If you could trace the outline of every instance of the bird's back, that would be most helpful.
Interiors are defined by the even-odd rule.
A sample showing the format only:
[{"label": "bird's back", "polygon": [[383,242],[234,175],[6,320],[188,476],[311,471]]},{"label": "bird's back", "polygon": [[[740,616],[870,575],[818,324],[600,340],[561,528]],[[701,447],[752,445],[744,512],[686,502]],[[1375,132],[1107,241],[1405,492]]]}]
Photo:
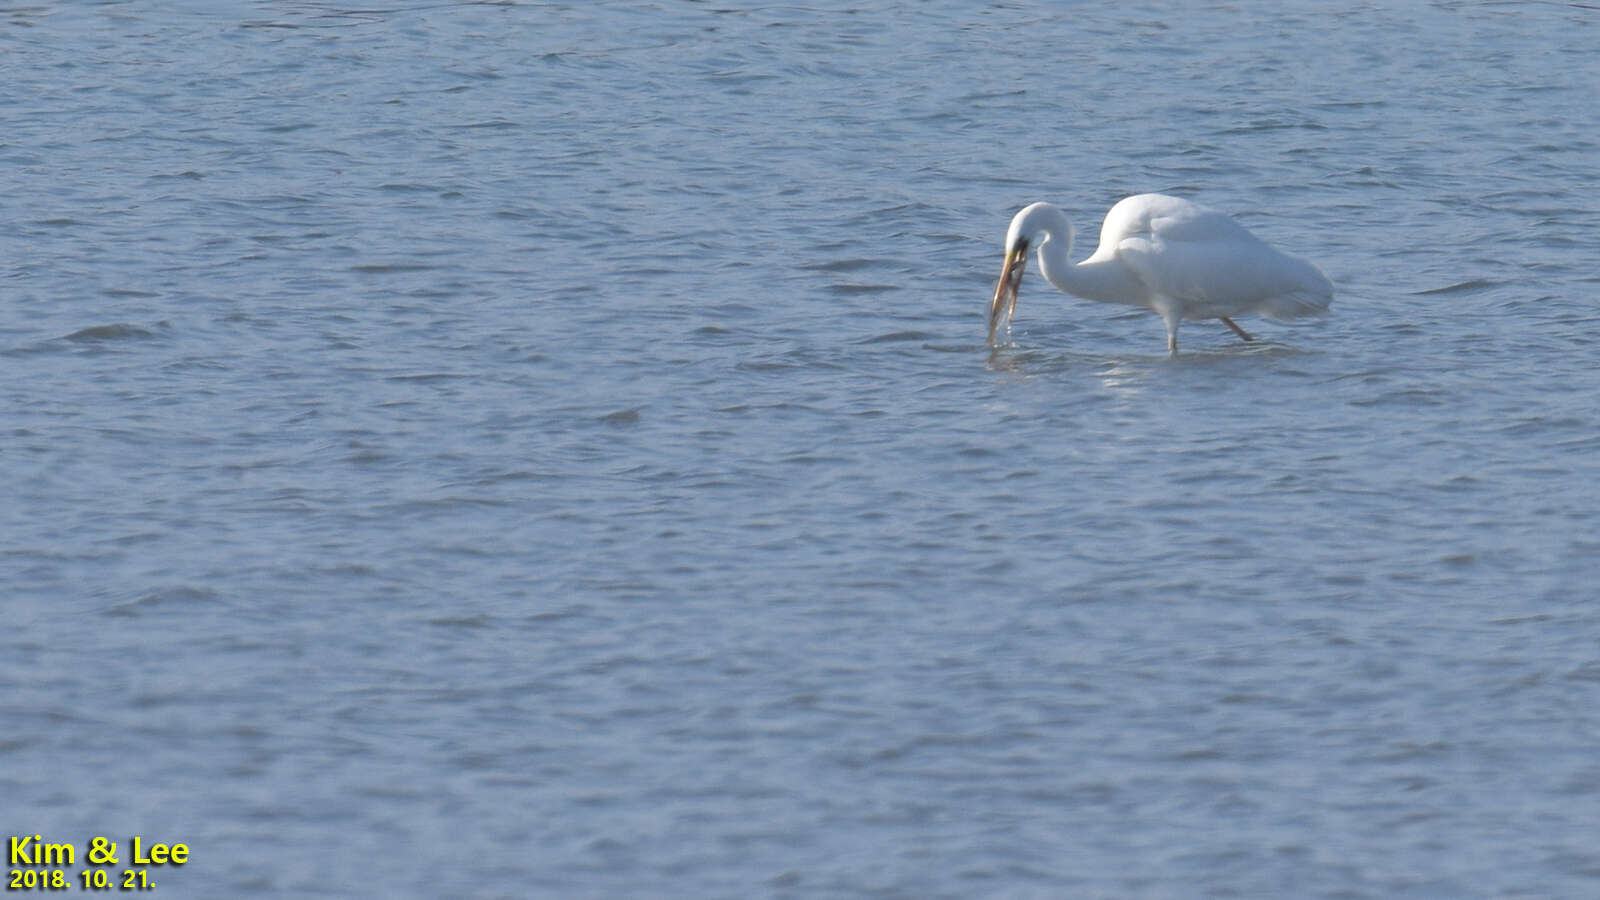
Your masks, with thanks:
[{"label": "bird's back", "polygon": [[1273,249],[1227,216],[1183,199],[1159,194],[1140,194],[1123,199],[1113,206],[1103,222],[1100,245],[1090,260],[1122,260],[1153,294],[1182,302],[1185,319],[1257,314],[1280,319],[1324,313],[1332,299],[1332,282],[1312,263]]}]

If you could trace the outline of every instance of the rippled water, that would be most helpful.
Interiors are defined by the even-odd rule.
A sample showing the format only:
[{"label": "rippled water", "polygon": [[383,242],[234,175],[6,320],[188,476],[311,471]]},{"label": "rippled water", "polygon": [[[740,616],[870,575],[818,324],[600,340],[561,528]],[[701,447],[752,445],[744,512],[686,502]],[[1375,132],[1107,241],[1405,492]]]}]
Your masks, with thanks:
[{"label": "rippled water", "polygon": [[[246,3],[17,6],[0,13],[0,285],[5,630],[0,633],[0,821],[14,833],[85,845],[96,834],[187,842],[192,862],[156,874],[158,896],[1581,897],[1600,893],[1600,490],[1597,13],[1584,5],[1434,3],[1397,10],[1304,2],[1208,6],[925,3],[896,9],[695,4],[430,4],[401,9]],[[1272,243],[1318,262],[1338,285],[1333,318],[1301,328],[1245,321],[1261,340],[1246,346],[1213,321],[1185,325],[1183,354],[1168,358],[1158,318],[1058,295],[1030,276],[1010,345],[984,348],[985,312],[1008,217],[1029,200],[1058,202],[1088,241],[1116,198],[1153,189],[1225,210]]]}]

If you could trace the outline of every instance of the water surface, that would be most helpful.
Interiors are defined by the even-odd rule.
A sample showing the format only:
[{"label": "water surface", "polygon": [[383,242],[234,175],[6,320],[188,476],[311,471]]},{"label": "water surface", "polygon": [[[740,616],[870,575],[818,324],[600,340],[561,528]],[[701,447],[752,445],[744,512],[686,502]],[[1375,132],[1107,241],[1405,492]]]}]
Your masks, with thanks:
[{"label": "water surface", "polygon": [[[926,3],[898,10],[676,3],[433,4],[397,9],[244,3],[17,7],[0,17],[6,128],[0,138],[0,461],[10,500],[1,506],[0,789],[8,832],[84,844],[95,834],[188,842],[192,862],[157,876],[161,896],[1584,897],[1600,891],[1600,663],[1597,382],[1596,11],[1581,6],[1436,3],[1397,11],[1316,3],[1197,6]],[[984,319],[1008,217],[1033,199],[1062,205],[1089,244],[1116,198],[1163,190],[1227,211],[1268,241],[1319,263],[1338,285],[1333,317],[1301,328],[1248,320],[1250,346],[1216,323],[1187,323],[1175,358],[1154,315],[1062,297],[1030,275],[1009,345],[987,351]]]}]

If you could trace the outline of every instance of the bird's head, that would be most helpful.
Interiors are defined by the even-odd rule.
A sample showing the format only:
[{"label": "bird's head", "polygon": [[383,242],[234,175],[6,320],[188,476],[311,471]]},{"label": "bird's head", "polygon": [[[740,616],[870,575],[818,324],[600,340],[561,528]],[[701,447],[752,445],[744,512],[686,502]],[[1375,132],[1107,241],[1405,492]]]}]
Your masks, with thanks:
[{"label": "bird's head", "polygon": [[1059,235],[1070,249],[1073,237],[1072,229],[1059,209],[1049,203],[1037,202],[1022,209],[1012,219],[1006,235],[1003,268],[990,304],[988,342],[993,347],[996,334],[1002,322],[1009,326],[1016,304],[1026,266],[1027,251]]}]

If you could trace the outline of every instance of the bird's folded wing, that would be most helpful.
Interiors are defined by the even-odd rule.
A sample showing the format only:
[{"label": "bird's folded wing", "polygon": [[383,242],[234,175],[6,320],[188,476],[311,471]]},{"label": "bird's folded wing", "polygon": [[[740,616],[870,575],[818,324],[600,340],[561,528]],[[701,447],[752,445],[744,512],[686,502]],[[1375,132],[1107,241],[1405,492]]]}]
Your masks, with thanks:
[{"label": "bird's folded wing", "polygon": [[1224,231],[1214,236],[1176,237],[1157,232],[1129,235],[1119,242],[1117,255],[1153,293],[1181,301],[1185,319],[1256,314],[1282,319],[1325,313],[1332,298],[1332,285],[1321,271],[1309,262],[1276,251],[1242,229]]}]

